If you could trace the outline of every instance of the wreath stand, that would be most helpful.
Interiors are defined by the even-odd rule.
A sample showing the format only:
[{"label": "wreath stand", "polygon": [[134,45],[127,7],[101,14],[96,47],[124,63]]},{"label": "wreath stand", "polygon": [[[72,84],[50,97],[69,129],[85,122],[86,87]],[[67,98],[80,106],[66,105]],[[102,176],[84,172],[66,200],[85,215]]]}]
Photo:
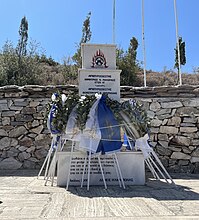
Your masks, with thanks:
[{"label": "wreath stand", "polygon": [[[103,154],[97,153],[93,153],[91,152],[92,142],[93,138],[89,138],[89,143],[90,141],[89,147],[89,151],[86,153],[84,161],[84,165],[83,172],[81,180],[81,187],[83,187],[84,179],[86,171],[86,164],[88,165],[87,174],[87,189],[89,192],[90,182],[90,167],[91,161],[93,158],[97,158],[98,160],[98,164],[99,164],[102,177],[105,189],[107,189],[107,186],[104,174],[104,172],[101,161],[101,158],[104,158],[108,156],[112,158],[114,163],[114,167],[115,167],[118,180],[119,184],[119,186],[124,188],[125,190],[125,186],[122,175],[118,160],[115,152],[114,152],[107,154],[101,155]],[[68,174],[66,186],[66,190],[68,190],[69,185],[70,181],[70,173],[72,160],[74,149],[74,144],[72,144],[70,158],[69,166],[68,170]]]},{"label": "wreath stand", "polygon": [[[154,151],[152,147],[149,146],[148,141],[149,137],[147,133],[145,136],[140,138],[136,140],[135,145],[135,149],[137,150],[141,150],[143,154],[145,162],[152,174],[153,174],[154,178],[160,180],[160,176],[169,184],[175,184],[173,180],[161,162],[157,155]],[[131,138],[127,137],[129,145],[132,147],[131,143],[129,139]],[[169,178],[170,182],[168,180]]]}]

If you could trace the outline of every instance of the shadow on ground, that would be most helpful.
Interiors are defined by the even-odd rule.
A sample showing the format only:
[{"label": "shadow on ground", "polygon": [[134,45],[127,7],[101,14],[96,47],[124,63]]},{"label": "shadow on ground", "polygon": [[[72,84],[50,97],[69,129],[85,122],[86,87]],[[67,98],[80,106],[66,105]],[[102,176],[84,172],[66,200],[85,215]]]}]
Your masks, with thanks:
[{"label": "shadow on ground", "polygon": [[199,200],[199,194],[193,191],[193,189],[185,186],[179,185],[175,185],[168,184],[164,182],[152,179],[148,179],[145,186],[127,186],[126,189],[121,188],[118,186],[108,186],[108,190],[105,190],[103,186],[90,186],[90,190],[88,192],[86,188],[87,187],[80,188],[82,187],[78,187],[70,186],[68,190],[71,193],[81,197],[86,197],[90,198],[99,197],[104,197],[125,198],[132,198],[136,197],[153,198],[157,200]]},{"label": "shadow on ground", "polygon": [[[80,186],[69,186],[69,190],[65,192],[81,197],[93,198],[98,197],[129,198],[142,197],[147,198],[151,198],[162,201],[165,200],[195,200],[199,201],[199,195],[198,191],[199,185],[199,174],[171,174],[172,178],[179,184],[177,185],[168,184],[165,182],[156,180],[147,175],[146,179],[147,179],[145,186],[126,186],[126,189],[121,188],[118,186],[109,186],[106,191],[103,186],[90,186],[90,190],[88,192],[85,185],[82,189]],[[39,170],[0,170],[0,177],[7,176],[14,176],[18,178],[23,177],[33,177],[36,181]],[[52,191],[56,184],[52,187],[48,184],[43,188],[36,193],[43,193],[44,190],[46,194],[47,193]],[[43,176],[37,181],[41,181],[46,182],[42,180]],[[32,193],[34,193],[34,189],[31,189]]]}]

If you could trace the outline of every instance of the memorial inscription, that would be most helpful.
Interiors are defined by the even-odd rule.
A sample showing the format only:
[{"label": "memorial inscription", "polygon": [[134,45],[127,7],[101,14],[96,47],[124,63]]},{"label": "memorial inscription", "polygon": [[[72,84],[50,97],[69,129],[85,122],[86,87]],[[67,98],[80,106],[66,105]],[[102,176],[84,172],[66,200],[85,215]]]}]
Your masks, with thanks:
[{"label": "memorial inscription", "polygon": [[107,93],[109,97],[113,99],[120,100],[120,76],[121,70],[116,70],[116,45],[84,44],[82,46],[82,69],[79,69],[79,95],[92,95],[96,93],[100,94]]}]

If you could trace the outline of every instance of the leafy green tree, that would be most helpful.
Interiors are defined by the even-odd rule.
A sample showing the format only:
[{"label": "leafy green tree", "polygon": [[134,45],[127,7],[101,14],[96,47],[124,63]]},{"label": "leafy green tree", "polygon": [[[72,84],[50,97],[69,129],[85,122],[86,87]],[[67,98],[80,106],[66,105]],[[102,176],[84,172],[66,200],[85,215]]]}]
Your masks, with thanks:
[{"label": "leafy green tree", "polygon": [[86,18],[83,23],[82,32],[82,36],[80,41],[78,45],[77,46],[77,50],[73,57],[72,56],[72,60],[75,62],[75,66],[78,68],[80,68],[82,63],[81,52],[81,45],[82,43],[86,43],[90,41],[92,34],[90,27],[90,24],[91,12],[89,12]]},{"label": "leafy green tree", "polygon": [[18,58],[16,54],[16,51],[13,45],[10,41],[6,41],[2,48],[2,51],[0,57],[0,85],[15,84],[17,83],[18,69]]},{"label": "leafy green tree", "polygon": [[[40,78],[41,78],[42,68],[39,61],[37,57],[39,56],[36,51],[37,51],[37,46],[33,44],[31,44],[26,56],[22,56],[21,58],[20,65],[19,63],[18,54],[16,53],[16,49],[11,42],[7,41],[3,46],[2,48],[2,52],[0,54],[0,86],[9,85],[13,85],[13,84],[17,85],[38,84],[39,84]],[[23,71],[22,73],[21,75],[21,71]]]},{"label": "leafy green tree", "polygon": [[120,81],[121,85],[136,85],[137,81],[136,74],[136,72],[140,70],[140,68],[137,59],[137,49],[139,44],[138,43],[137,39],[134,37],[132,37],[130,41],[130,44],[127,51],[125,53],[123,49],[117,49],[116,57],[117,67],[122,70]]}]

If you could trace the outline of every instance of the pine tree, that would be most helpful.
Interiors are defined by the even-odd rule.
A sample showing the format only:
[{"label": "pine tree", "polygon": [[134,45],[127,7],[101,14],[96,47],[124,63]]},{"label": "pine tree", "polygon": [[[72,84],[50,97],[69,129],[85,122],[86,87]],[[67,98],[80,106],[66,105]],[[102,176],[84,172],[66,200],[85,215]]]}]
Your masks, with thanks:
[{"label": "pine tree", "polygon": [[[179,37],[179,42],[180,58],[180,65],[185,65],[186,63],[186,54],[185,47],[185,43],[182,39],[182,37]],[[177,44],[175,50],[174,48],[175,52],[175,63],[174,68],[177,68],[178,72],[178,82],[179,80],[179,68],[178,53],[178,46]]]},{"label": "pine tree", "polygon": [[81,52],[81,45],[82,43],[86,43],[90,41],[92,34],[90,27],[90,22],[91,12],[89,12],[84,22],[83,23],[82,32],[82,36],[80,42],[77,46],[77,50],[73,57],[72,58],[73,62],[74,61],[77,68],[80,68],[82,63]]},{"label": "pine tree", "polygon": [[25,16],[21,19],[21,22],[19,30],[19,39],[17,47],[17,52],[19,59],[23,56],[26,56],[27,54],[27,50],[28,34],[28,22]]},{"label": "pine tree", "polygon": [[130,44],[127,51],[125,52],[121,49],[117,49],[117,67],[122,70],[121,77],[120,79],[121,85],[135,85],[136,83],[136,71],[140,70],[139,69],[139,66],[137,60],[137,49],[139,44],[138,43],[137,39],[134,37],[132,37],[130,41]]}]

